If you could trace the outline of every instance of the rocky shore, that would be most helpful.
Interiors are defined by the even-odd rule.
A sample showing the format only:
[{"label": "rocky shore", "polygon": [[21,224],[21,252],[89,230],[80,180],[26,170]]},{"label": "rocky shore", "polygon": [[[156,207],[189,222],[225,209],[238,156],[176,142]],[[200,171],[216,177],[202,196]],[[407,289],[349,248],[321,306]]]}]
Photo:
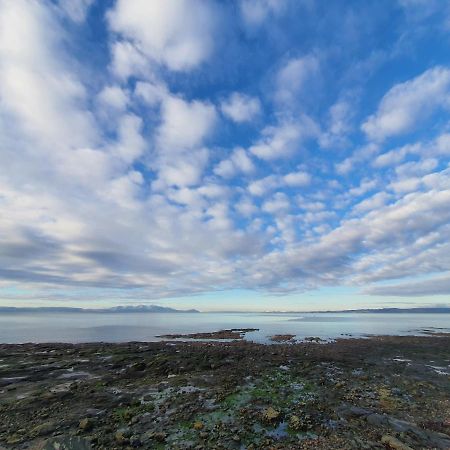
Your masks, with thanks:
[{"label": "rocky shore", "polygon": [[82,450],[91,449],[254,449],[450,449],[450,339],[449,335],[418,337],[375,337],[368,339],[344,339],[329,343],[290,343],[289,336],[279,336],[272,345],[259,345],[239,339],[231,342],[171,342],[107,344],[42,344],[0,345],[0,449]]}]

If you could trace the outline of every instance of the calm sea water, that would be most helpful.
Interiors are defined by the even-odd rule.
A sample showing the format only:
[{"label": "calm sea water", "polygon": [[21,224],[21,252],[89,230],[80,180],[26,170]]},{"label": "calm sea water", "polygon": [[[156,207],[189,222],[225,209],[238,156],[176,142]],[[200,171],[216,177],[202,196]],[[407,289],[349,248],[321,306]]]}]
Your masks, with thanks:
[{"label": "calm sea water", "polygon": [[226,328],[260,328],[258,332],[247,333],[247,339],[256,342],[267,342],[268,336],[275,334],[295,334],[298,339],[314,336],[326,339],[339,337],[389,334],[394,335],[421,334],[422,329],[432,329],[450,331],[450,314],[379,314],[335,313],[319,314],[309,313],[305,314],[235,313],[202,313],[196,314],[176,313],[45,313],[26,314],[22,313],[0,313],[0,343],[48,342],[94,342],[157,341],[156,335],[171,333],[185,333],[215,331]]}]

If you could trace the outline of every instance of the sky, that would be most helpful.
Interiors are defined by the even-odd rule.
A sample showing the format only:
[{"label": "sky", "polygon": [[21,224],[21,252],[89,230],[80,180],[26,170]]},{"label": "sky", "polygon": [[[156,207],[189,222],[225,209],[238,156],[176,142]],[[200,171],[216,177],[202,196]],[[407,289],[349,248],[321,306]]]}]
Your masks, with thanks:
[{"label": "sky", "polygon": [[0,0],[0,306],[103,306],[144,303],[209,310],[309,310],[397,306],[450,305],[450,4],[447,0],[370,0],[366,1],[262,0],[209,1],[203,0]]}]

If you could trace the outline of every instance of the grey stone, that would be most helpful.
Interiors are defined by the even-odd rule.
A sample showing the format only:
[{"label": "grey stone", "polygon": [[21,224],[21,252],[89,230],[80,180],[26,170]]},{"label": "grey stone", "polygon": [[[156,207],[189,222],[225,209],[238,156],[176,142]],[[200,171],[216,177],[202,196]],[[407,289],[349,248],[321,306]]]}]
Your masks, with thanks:
[{"label": "grey stone", "polygon": [[63,437],[51,439],[46,442],[42,450],[92,450],[92,446],[89,440],[80,437],[74,436],[70,436],[66,437]]}]

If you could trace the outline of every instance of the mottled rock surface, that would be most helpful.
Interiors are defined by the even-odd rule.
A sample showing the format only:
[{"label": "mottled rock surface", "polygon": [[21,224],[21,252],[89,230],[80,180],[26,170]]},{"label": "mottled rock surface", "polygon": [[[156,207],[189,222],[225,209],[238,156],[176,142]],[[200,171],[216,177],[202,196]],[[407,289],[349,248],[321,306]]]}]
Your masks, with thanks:
[{"label": "mottled rock surface", "polygon": [[[170,342],[107,344],[42,344],[0,345],[0,448],[25,450],[150,449],[164,450],[203,449],[270,450],[321,449],[450,449],[450,336],[429,337],[376,337],[368,339],[351,339],[318,345],[314,342],[261,345],[239,340],[232,342]],[[240,335],[241,331],[229,330]]]}]

